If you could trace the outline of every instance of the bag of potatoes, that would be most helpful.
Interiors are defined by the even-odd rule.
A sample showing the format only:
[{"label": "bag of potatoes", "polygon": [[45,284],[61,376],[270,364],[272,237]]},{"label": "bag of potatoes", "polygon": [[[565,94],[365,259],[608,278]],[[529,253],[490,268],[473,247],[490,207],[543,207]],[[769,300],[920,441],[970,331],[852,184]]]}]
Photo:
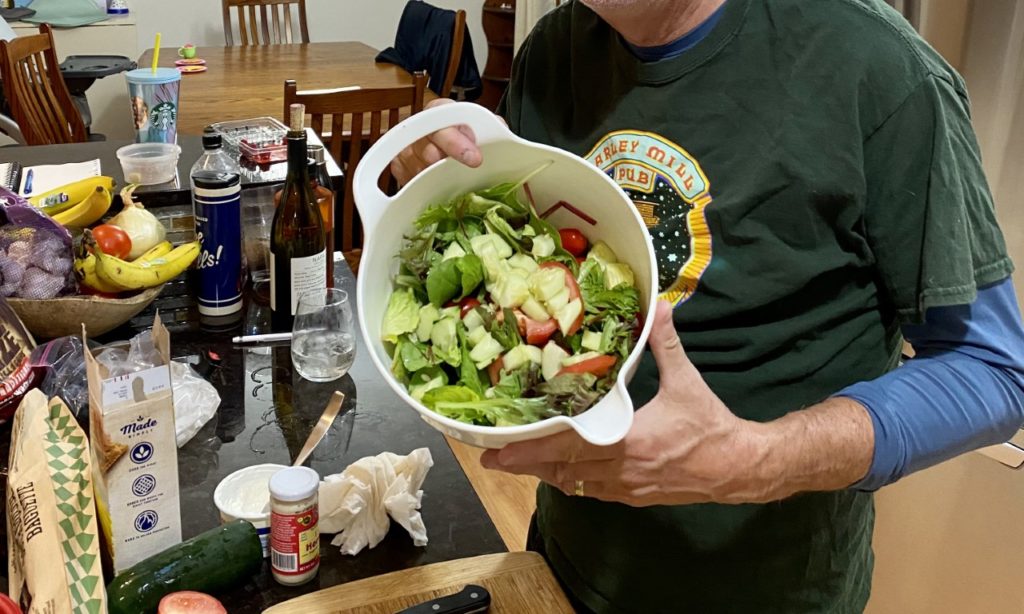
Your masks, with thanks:
[{"label": "bag of potatoes", "polygon": [[9,593],[25,614],[61,613],[102,614],[107,611],[99,548],[88,439],[67,406],[58,398],[48,399],[40,390],[32,390],[23,398],[14,418],[10,450],[6,508],[9,558]]}]

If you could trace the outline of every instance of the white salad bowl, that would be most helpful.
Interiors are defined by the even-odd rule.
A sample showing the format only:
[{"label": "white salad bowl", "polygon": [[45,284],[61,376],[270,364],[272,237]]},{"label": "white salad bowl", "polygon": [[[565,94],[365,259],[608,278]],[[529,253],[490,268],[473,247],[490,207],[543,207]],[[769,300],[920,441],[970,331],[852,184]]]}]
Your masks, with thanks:
[{"label": "white salad bowl", "polygon": [[[634,407],[627,390],[650,333],[657,296],[657,267],[652,243],[639,212],[618,185],[595,166],[566,151],[526,141],[514,135],[496,116],[481,106],[469,103],[454,103],[426,110],[392,127],[365,155],[354,174],[354,198],[364,226],[364,243],[357,284],[357,307],[360,326],[375,366],[394,391],[429,424],[448,436],[477,447],[500,448],[510,443],[548,436],[572,428],[585,440],[596,445],[611,445],[623,439],[632,425]],[[413,232],[415,219],[427,206],[451,200],[461,194],[519,180],[547,165],[527,183],[539,214],[564,200],[597,222],[592,226],[563,206],[546,217],[556,228],[579,227],[592,242],[603,241],[632,269],[645,311],[644,326],[635,348],[622,365],[615,386],[590,409],[574,417],[559,416],[520,426],[481,426],[464,423],[436,413],[410,396],[404,385],[390,373],[391,359],[381,337],[383,320],[393,286],[404,236]],[[377,187],[380,174],[405,147],[440,129],[465,124],[472,129],[483,156],[483,165],[474,169],[450,159],[434,164],[411,181],[394,197],[388,197]]]}]

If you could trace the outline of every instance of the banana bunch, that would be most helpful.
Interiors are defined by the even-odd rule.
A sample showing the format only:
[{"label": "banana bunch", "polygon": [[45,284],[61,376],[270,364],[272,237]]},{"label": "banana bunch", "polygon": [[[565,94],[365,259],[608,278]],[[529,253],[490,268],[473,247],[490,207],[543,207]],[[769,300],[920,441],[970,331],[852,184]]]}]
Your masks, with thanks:
[{"label": "banana bunch", "polygon": [[140,290],[161,285],[173,279],[185,271],[198,257],[200,250],[199,242],[195,241],[175,247],[166,241],[162,242],[131,262],[103,253],[92,236],[90,231],[86,230],[74,266],[75,271],[80,283],[97,291],[107,293],[115,293]]},{"label": "banana bunch", "polygon": [[30,204],[50,216],[63,225],[74,227],[85,227],[99,220],[110,208],[113,196],[114,181],[111,177],[99,176],[78,181],[28,199]]}]

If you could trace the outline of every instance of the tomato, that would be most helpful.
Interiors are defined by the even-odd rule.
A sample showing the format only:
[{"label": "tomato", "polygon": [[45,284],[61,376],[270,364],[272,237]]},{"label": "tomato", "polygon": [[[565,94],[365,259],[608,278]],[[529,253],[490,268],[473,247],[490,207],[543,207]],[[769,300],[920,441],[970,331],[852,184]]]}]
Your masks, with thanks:
[{"label": "tomato", "polygon": [[575,364],[564,367],[558,374],[578,374],[589,373],[597,377],[601,377],[607,374],[614,366],[616,362],[616,357],[607,355],[601,355]]},{"label": "tomato", "polygon": [[497,386],[501,378],[501,371],[504,367],[502,357],[499,356],[487,369],[489,378],[492,386]]},{"label": "tomato", "polygon": [[543,346],[558,329],[558,324],[556,320],[552,318],[544,322],[538,322],[526,317],[525,330],[525,336],[528,344],[538,346]]},{"label": "tomato", "polygon": [[0,614],[22,614],[22,612],[18,605],[5,594],[0,593]]},{"label": "tomato", "polygon": [[581,257],[586,253],[588,246],[588,240],[580,230],[573,228],[567,229],[560,229],[559,232],[563,248],[575,257]]},{"label": "tomato", "polygon": [[481,305],[480,301],[473,297],[465,297],[457,304],[460,308],[460,318],[465,318],[466,314],[470,311]]},{"label": "tomato", "polygon": [[164,596],[160,601],[158,607],[158,614],[227,614],[227,611],[219,601],[210,595],[193,591],[179,591]]},{"label": "tomato", "polygon": [[132,243],[128,234],[123,230],[111,224],[103,224],[95,227],[91,231],[93,236],[103,253],[109,255],[122,259],[126,258],[132,249]]},{"label": "tomato", "polygon": [[[565,274],[565,284],[568,289],[570,302],[571,301],[581,297],[578,284],[573,274],[569,268],[562,264],[557,262],[547,262],[540,265],[540,268],[559,268],[563,270]],[[570,336],[576,333],[581,328],[585,310],[581,309],[580,315],[568,330],[566,336]]]},{"label": "tomato", "polygon": [[520,336],[524,337],[529,345],[543,346],[547,341],[558,329],[557,321],[553,318],[545,321],[540,321],[534,320],[525,315],[521,310],[514,310],[517,321],[518,328]]}]

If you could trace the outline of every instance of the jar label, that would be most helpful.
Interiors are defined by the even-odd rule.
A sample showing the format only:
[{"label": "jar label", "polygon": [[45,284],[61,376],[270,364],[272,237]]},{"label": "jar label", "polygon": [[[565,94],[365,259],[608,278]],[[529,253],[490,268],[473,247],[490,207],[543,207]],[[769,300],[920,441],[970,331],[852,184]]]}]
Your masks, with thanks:
[{"label": "jar label", "polygon": [[318,567],[320,557],[318,519],[318,506],[314,506],[297,514],[283,514],[272,511],[270,547],[273,572],[283,575],[301,575]]}]

